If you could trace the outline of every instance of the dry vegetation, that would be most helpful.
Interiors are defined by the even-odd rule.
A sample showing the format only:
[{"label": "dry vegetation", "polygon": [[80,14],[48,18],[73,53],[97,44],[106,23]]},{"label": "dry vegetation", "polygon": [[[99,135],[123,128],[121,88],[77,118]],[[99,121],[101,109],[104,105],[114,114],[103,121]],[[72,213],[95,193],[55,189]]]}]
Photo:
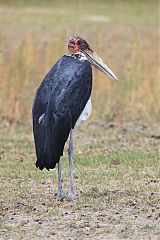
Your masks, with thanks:
[{"label": "dry vegetation", "polygon": [[50,7],[34,6],[0,6],[0,29],[1,33],[0,38],[0,97],[1,121],[6,120],[10,122],[23,121],[30,117],[31,106],[34,92],[44,75],[60,56],[67,53],[66,44],[67,37],[71,34],[81,34],[90,44],[103,58],[108,63],[119,78],[119,83],[112,82],[104,77],[101,73],[95,72],[95,78],[93,95],[94,111],[93,117],[109,117],[122,119],[131,116],[137,116],[142,117],[156,121],[159,120],[160,84],[158,76],[158,1],[144,3],[142,0],[139,4],[136,0],[132,5],[127,0],[124,5],[123,1],[113,1],[108,4],[104,3],[98,4],[95,0],[93,3],[80,1],[76,3],[72,1],[67,4],[61,0],[61,4],[52,3]]},{"label": "dry vegetation", "polygon": [[[160,116],[160,75],[158,71],[159,63],[158,1],[119,0],[99,1],[72,1],[40,1],[36,0],[20,1],[0,0],[0,142],[0,174],[1,178],[0,187],[0,239],[4,240],[35,239],[76,239],[80,240],[91,239],[99,240],[104,239],[129,239],[142,240],[159,239],[160,229],[160,217],[159,213],[160,205],[159,190],[160,130],[159,126]],[[43,76],[61,55],[67,54],[66,43],[67,35],[76,34],[82,35],[107,63],[119,78],[118,84],[106,78],[100,73],[94,70],[94,86],[92,99],[94,107],[91,120],[83,125],[76,132],[76,137],[74,174],[76,191],[81,197],[73,201],[59,201],[56,196],[57,190],[57,181],[56,172],[40,171],[35,168],[35,155],[31,125],[31,108],[34,93]],[[69,190],[67,150],[65,150],[63,161],[63,182],[65,191]]]}]

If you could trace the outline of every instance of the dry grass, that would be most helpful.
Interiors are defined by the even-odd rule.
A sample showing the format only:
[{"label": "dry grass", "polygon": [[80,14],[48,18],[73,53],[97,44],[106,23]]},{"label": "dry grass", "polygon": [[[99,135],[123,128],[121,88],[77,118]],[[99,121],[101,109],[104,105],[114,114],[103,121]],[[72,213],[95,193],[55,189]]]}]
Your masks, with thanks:
[{"label": "dry grass", "polygon": [[59,4],[55,3],[49,4],[49,7],[35,6],[35,2],[31,2],[32,6],[19,4],[16,8],[14,5],[0,5],[0,28],[1,32],[0,41],[0,95],[1,121],[7,120],[8,122],[25,121],[30,117],[31,107],[33,96],[37,87],[44,75],[60,56],[67,53],[65,44],[67,36],[77,33],[87,39],[90,44],[103,58],[108,63],[119,78],[119,83],[115,83],[105,78],[102,74],[95,71],[93,97],[94,109],[93,118],[105,117],[122,119],[131,116],[138,117],[144,117],[154,121],[159,121],[159,117],[160,109],[157,103],[160,102],[160,85],[158,71],[158,42],[159,38],[158,31],[158,1],[142,3],[125,1],[102,2],[99,4],[95,0],[94,3],[81,1],[71,2],[67,5],[62,0]]}]

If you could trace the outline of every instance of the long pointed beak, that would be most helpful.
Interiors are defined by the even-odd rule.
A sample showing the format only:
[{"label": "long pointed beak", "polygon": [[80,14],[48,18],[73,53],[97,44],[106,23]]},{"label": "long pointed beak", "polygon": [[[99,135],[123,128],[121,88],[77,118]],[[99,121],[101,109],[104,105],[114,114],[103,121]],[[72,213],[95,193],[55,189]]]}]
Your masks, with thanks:
[{"label": "long pointed beak", "polygon": [[98,54],[89,49],[84,49],[86,50],[82,50],[82,51],[85,55],[91,64],[92,65],[98,69],[106,75],[113,79],[114,80],[118,80],[118,79],[115,75],[111,70],[103,61],[98,55]]}]

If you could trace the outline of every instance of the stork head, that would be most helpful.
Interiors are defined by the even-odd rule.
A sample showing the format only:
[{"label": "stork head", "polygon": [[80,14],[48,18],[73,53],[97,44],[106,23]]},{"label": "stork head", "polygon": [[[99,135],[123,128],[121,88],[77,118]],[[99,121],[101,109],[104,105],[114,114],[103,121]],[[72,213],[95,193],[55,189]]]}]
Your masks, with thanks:
[{"label": "stork head", "polygon": [[118,80],[114,73],[111,70],[103,61],[98,55],[98,54],[91,49],[89,45],[82,37],[78,36],[70,36],[68,42],[68,50],[72,53],[70,54],[74,54],[78,52],[82,52],[86,56],[88,60],[94,67],[98,69],[106,75],[110,77],[114,80]]}]

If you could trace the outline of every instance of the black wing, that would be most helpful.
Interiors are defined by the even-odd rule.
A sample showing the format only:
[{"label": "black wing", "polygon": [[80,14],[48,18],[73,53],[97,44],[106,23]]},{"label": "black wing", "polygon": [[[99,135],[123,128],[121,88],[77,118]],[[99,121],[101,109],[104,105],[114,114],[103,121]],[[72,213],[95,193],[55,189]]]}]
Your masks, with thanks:
[{"label": "black wing", "polygon": [[35,99],[34,100],[32,113],[33,115],[33,130],[34,134],[35,144],[37,159],[36,166],[42,170],[44,168],[49,169],[53,169],[58,162],[60,158],[63,154],[64,145],[68,138],[71,129],[73,129],[89,98],[91,93],[92,85],[92,71],[90,63],[87,61],[80,61],[71,57],[67,56],[63,56],[52,68],[48,73],[42,82],[36,93]]}]

